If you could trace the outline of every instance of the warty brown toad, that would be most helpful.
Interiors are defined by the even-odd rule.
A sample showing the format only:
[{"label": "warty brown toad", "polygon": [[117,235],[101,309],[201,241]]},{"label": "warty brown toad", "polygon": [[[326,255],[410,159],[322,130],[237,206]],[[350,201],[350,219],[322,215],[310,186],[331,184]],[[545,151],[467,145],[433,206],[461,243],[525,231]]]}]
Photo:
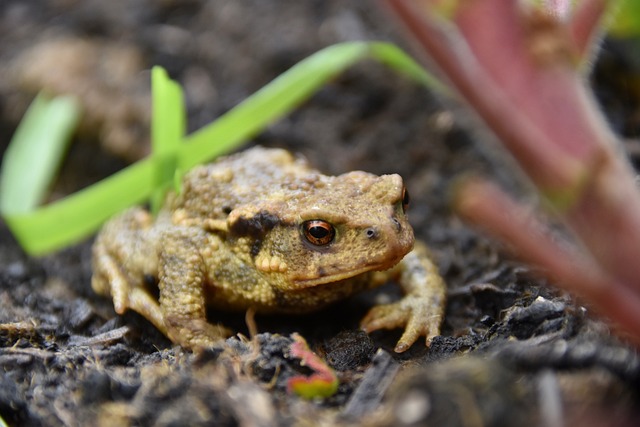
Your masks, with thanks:
[{"label": "warty brown toad", "polygon": [[[185,175],[179,194],[171,193],[156,219],[141,207],[131,209],[109,221],[98,235],[93,248],[93,290],[112,298],[115,310],[119,315],[130,309],[140,313],[174,342],[192,350],[209,346],[229,334],[223,326],[209,323],[206,317],[206,307],[224,310],[245,310],[251,307],[258,312],[305,313],[391,280],[397,280],[406,294],[398,302],[373,307],[360,324],[368,332],[385,328],[405,328],[395,348],[397,352],[405,351],[421,336],[425,336],[427,345],[439,332],[445,300],[445,285],[423,244],[416,242],[405,212],[409,200],[401,177],[395,174],[378,176],[358,171],[327,177],[284,150],[256,147],[203,166],[196,167]],[[159,299],[154,298],[148,287],[157,282]]]}]

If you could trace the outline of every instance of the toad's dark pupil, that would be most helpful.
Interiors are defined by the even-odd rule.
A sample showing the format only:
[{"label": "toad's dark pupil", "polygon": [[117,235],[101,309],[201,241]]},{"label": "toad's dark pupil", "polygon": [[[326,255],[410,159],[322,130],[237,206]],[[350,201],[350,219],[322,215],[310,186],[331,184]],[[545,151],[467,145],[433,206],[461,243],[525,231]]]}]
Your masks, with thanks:
[{"label": "toad's dark pupil", "polygon": [[313,226],[309,228],[309,234],[315,238],[319,239],[323,239],[329,235],[329,231],[326,227],[320,226]]}]

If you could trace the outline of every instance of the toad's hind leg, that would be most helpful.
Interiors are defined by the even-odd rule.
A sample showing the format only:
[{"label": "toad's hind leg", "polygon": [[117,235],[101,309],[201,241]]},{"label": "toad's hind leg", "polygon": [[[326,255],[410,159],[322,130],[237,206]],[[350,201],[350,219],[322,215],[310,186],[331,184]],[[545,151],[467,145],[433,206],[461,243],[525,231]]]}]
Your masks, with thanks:
[{"label": "toad's hind leg", "polygon": [[[157,328],[166,335],[167,330],[159,304],[144,286],[145,268],[151,273],[154,269],[154,260],[148,249],[139,247],[145,244],[144,235],[147,227],[151,224],[151,217],[147,212],[138,208],[130,210],[106,224],[104,228],[98,236],[94,245],[92,262],[93,266],[92,287],[96,293],[112,298],[115,310],[118,314],[122,314],[129,309],[133,310],[145,317]],[[142,263],[140,254],[147,254]]]}]

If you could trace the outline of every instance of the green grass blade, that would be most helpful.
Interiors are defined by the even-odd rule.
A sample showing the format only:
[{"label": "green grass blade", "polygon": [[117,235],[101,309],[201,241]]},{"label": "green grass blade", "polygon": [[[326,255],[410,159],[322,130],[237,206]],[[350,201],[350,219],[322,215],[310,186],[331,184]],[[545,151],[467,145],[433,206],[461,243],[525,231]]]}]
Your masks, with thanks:
[{"label": "green grass blade", "polygon": [[250,138],[262,130],[269,124],[296,108],[299,104],[308,98],[330,79],[336,76],[355,63],[367,57],[369,50],[367,43],[355,42],[331,46],[316,53],[297,64],[218,119],[187,137],[187,144],[180,156],[180,166],[186,170],[206,159],[212,158],[227,151]]},{"label": "green grass blade", "polygon": [[426,70],[405,52],[393,44],[387,43],[379,42],[370,44],[371,57],[377,60],[397,72],[432,90],[434,90],[451,97],[452,93],[448,88]]},{"label": "green grass blade", "polygon": [[[373,58],[414,79],[420,83],[438,89],[433,80],[419,65],[398,48],[390,44],[384,43],[349,42],[325,48],[299,63],[211,124],[182,139],[183,144],[175,144],[176,136],[184,132],[183,107],[176,105],[179,90],[167,89],[169,94],[154,111],[154,151],[150,158],[143,160],[88,188],[50,205],[23,215],[5,215],[5,219],[24,248],[30,253],[36,255],[52,251],[79,240],[96,230],[106,219],[129,206],[148,200],[157,189],[174,181],[176,167],[169,166],[169,171],[158,174],[156,162],[165,154],[173,158],[172,150],[176,149],[178,170],[185,170],[229,151],[264,129],[268,125],[294,109],[313,94],[329,80],[357,62],[369,58]],[[172,123],[166,127],[155,118],[158,113]],[[165,108],[176,110],[163,112]]]},{"label": "green grass blade", "polygon": [[297,64],[220,118],[185,138],[187,143],[181,152],[179,162],[181,168],[188,169],[195,165],[229,151],[261,131],[268,125],[291,111],[313,94],[329,80],[363,59],[375,59],[427,87],[447,93],[446,88],[403,51],[393,44],[380,42],[347,42],[328,47],[316,53]]},{"label": "green grass blade", "polygon": [[152,121],[151,128],[152,156],[156,171],[155,176],[156,188],[153,192],[151,199],[152,212],[157,212],[161,206],[166,192],[174,180],[178,163],[177,156],[186,128],[186,116],[182,91],[180,85],[169,78],[167,72],[158,65],[152,68]]},{"label": "green grass blade", "polygon": [[186,116],[183,99],[182,89],[178,83],[170,79],[166,71],[157,65],[152,68],[152,114],[151,135],[152,147],[154,155],[164,156],[169,155],[174,156],[179,147],[185,132],[186,124]]},{"label": "green grass blade", "polygon": [[9,214],[26,213],[36,208],[44,199],[68,146],[71,134],[77,123],[80,113],[78,104],[71,97],[61,97],[50,99],[40,93],[33,101],[16,131],[5,153],[0,171],[0,213]]},{"label": "green grass blade", "polygon": [[58,201],[26,214],[4,216],[5,220],[24,249],[32,255],[42,255],[87,237],[91,233],[98,229],[105,220],[127,207],[146,201],[154,189],[154,164],[149,158],[128,167],[104,180]]}]

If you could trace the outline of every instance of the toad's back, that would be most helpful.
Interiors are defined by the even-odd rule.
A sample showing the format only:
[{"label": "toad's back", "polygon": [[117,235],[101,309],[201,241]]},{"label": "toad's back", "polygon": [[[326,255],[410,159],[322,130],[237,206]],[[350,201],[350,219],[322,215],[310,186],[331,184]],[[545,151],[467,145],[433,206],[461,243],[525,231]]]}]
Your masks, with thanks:
[{"label": "toad's back", "polygon": [[305,160],[293,156],[284,150],[255,147],[243,152],[223,158],[214,163],[197,167],[184,176],[182,194],[175,200],[172,209],[181,208],[194,217],[225,220],[231,211],[239,206],[272,197],[281,198],[288,193],[304,190],[305,183],[311,185],[318,180],[319,172],[309,166]]}]

